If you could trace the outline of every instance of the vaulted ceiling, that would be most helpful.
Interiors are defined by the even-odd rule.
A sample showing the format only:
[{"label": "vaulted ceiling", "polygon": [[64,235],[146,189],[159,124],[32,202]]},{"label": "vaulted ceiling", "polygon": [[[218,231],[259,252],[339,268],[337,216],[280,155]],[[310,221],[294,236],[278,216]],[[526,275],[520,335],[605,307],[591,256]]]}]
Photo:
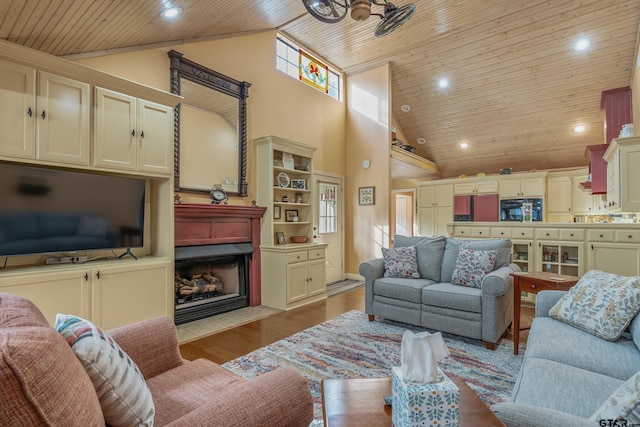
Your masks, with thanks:
[{"label": "vaulted ceiling", "polygon": [[[415,153],[437,163],[443,177],[497,172],[504,167],[512,167],[514,171],[585,166],[584,146],[604,142],[603,122],[600,101],[602,91],[631,85],[640,19],[640,6],[636,0],[396,0],[398,7],[412,1],[417,5],[417,12],[408,23],[383,38],[374,38],[373,31],[378,20],[374,16],[363,22],[355,22],[348,17],[337,24],[322,23],[309,15],[300,0],[109,0],[1,0],[0,5],[0,38],[59,56],[118,50],[140,46],[238,35],[277,29],[349,75],[389,61],[392,72],[392,111],[409,144],[416,147]],[[159,14],[166,5],[184,8],[178,20],[166,21]],[[574,52],[573,44],[580,35],[590,37],[592,45],[586,52]],[[573,133],[570,128],[579,123],[585,124],[588,130],[582,134]],[[442,90],[436,83],[442,77],[449,78],[450,86]],[[458,148],[461,141],[470,144],[466,150]],[[403,112],[401,105],[408,105],[411,111]],[[427,141],[421,145],[416,142],[420,137]]]}]

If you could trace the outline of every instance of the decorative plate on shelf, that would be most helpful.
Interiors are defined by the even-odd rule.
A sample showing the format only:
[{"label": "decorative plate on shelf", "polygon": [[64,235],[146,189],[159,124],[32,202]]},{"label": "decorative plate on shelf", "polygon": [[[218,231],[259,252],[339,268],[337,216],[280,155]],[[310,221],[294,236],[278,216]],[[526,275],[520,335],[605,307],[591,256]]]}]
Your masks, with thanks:
[{"label": "decorative plate on shelf", "polygon": [[280,172],[277,177],[277,180],[281,188],[282,187],[289,187],[291,182],[289,177],[286,173],[282,172]]}]

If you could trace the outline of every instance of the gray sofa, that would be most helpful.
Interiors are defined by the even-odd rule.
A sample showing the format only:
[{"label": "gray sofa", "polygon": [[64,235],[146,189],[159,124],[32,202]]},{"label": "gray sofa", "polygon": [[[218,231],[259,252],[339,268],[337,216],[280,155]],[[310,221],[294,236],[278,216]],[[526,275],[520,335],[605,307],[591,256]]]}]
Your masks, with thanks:
[{"label": "gray sofa", "polygon": [[[495,414],[509,427],[566,427],[615,425],[588,420],[616,389],[640,370],[640,316],[635,316],[628,331],[617,341],[611,342],[549,317],[549,311],[565,292],[559,291],[542,291],[536,297],[536,316],[532,323],[523,364],[515,385],[510,401],[497,404],[491,407]],[[619,421],[617,426],[634,424],[624,424]]]},{"label": "gray sofa", "polygon": [[[507,239],[464,240],[442,237],[438,238],[395,236],[393,247],[416,246],[419,278],[384,277],[384,265],[382,257],[360,264],[359,272],[365,278],[365,311],[373,321],[375,316],[462,336],[483,340],[489,349],[493,349],[512,321],[513,313],[513,279],[509,274],[519,268],[510,263],[511,241]],[[451,281],[460,248],[497,251],[494,270],[483,279],[481,288],[453,285]]]}]

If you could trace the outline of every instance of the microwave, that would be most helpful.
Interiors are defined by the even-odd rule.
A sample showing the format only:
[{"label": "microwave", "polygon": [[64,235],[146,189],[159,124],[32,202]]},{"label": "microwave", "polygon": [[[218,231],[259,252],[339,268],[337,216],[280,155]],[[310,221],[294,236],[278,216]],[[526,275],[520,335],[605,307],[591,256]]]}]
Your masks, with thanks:
[{"label": "microwave", "polygon": [[543,203],[542,198],[522,198],[518,199],[504,199],[500,200],[500,221],[509,221],[522,222],[522,208],[524,203],[530,203],[532,207],[532,221],[538,222],[542,222],[543,218]]}]

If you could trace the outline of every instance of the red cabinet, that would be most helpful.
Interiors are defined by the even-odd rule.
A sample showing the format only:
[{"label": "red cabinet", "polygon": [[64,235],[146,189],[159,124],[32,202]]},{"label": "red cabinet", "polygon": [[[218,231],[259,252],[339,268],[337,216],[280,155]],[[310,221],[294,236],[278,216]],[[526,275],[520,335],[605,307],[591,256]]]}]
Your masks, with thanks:
[{"label": "red cabinet", "polygon": [[499,203],[498,194],[482,194],[474,196],[474,200],[473,221],[488,222],[498,222],[498,217]]}]

